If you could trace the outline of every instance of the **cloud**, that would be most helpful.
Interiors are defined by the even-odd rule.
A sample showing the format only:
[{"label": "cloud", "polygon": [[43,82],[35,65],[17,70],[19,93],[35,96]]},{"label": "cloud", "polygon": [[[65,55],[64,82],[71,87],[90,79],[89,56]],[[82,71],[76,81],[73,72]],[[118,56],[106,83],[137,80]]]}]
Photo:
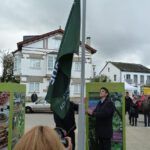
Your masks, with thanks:
[{"label": "cloud", "polygon": [[148,66],[150,65],[147,58],[149,53],[147,49],[150,49],[150,21],[148,18],[150,12],[149,7],[150,1],[146,0],[142,1],[138,0],[126,1],[112,0],[114,1],[108,0],[103,0],[101,1],[95,1],[95,5],[93,1],[89,1],[88,9],[89,9],[87,17],[87,22],[88,29],[87,31],[92,38],[93,45],[98,49],[98,53],[94,56],[95,58],[94,60],[97,65],[97,68],[101,68],[97,72],[103,67],[106,61],[110,60],[110,61],[138,63]]},{"label": "cloud", "polygon": [[[149,0],[140,1],[142,0],[128,0],[124,1],[116,0],[87,0],[86,15],[86,36],[91,36],[91,46],[97,49],[97,53],[92,57],[94,58],[93,62],[96,64],[97,72],[99,72],[108,60],[113,61],[123,61],[136,63],[140,63],[147,66],[150,66],[148,59],[150,46],[150,22],[149,18],[150,10],[149,8],[150,4]],[[20,0],[13,0],[13,4],[10,0],[5,0],[0,6],[0,49],[8,49],[11,51],[17,48],[16,43],[22,40],[23,35],[42,34],[57,29],[61,25],[64,30],[67,19],[73,2],[73,0],[32,0],[18,1]]]}]

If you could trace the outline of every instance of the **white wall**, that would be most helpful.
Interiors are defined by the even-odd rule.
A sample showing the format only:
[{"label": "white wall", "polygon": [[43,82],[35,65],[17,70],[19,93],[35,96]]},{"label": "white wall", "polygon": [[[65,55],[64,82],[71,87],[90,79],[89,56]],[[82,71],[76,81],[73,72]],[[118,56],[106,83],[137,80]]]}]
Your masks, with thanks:
[{"label": "white wall", "polygon": [[54,49],[55,47],[55,38],[54,40],[51,36],[49,39],[48,37],[48,49]]},{"label": "white wall", "polygon": [[36,69],[32,68],[30,65],[31,62],[29,58],[26,57],[22,59],[21,64],[21,69],[22,67],[21,71],[22,75],[28,75],[35,76],[33,75],[40,76],[44,76],[46,73],[46,66],[45,57],[44,55],[44,59],[39,59],[40,61],[40,68]]},{"label": "white wall", "polygon": [[38,42],[30,43],[32,44],[28,44],[24,47],[28,47],[39,48],[43,48],[43,40],[39,40]]},{"label": "white wall", "polygon": [[[110,63],[109,63],[105,66],[104,70],[100,73],[100,75],[104,74],[104,75],[108,76],[112,83],[113,82],[120,82],[120,70],[116,67]],[[116,75],[116,81],[114,81],[114,75]],[[109,67],[109,72],[108,70]]]}]

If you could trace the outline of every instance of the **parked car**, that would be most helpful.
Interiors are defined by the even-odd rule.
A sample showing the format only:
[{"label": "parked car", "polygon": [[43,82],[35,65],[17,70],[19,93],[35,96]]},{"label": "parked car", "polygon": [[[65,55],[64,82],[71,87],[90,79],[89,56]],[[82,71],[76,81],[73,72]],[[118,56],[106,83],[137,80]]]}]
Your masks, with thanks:
[{"label": "parked car", "polygon": [[27,102],[25,107],[26,113],[37,112],[51,112],[50,105],[47,101],[43,99],[40,99],[35,102]]}]

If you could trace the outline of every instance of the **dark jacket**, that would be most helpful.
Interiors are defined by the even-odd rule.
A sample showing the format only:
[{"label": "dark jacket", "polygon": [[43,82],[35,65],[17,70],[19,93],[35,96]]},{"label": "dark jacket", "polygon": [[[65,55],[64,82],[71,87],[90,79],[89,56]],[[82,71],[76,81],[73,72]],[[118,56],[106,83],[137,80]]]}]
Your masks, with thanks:
[{"label": "dark jacket", "polygon": [[130,112],[131,117],[135,117],[138,118],[138,102],[137,100],[135,104],[134,102],[131,103]]},{"label": "dark jacket", "polygon": [[129,111],[131,107],[132,99],[129,97],[125,97],[125,110],[128,111]]},{"label": "dark jacket", "polygon": [[31,97],[31,101],[34,102],[35,102],[38,98],[37,94],[32,94]]},{"label": "dark jacket", "polygon": [[114,110],[114,105],[112,101],[106,98],[104,102],[102,104],[101,101],[97,104],[96,109],[94,111],[92,116],[96,118],[96,128],[95,126],[96,132],[96,136],[100,137],[101,138],[111,138],[113,133],[112,123],[112,119]]},{"label": "dark jacket", "polygon": [[150,114],[150,99],[142,101],[141,108],[141,109],[144,114]]},{"label": "dark jacket", "polygon": [[70,102],[70,107],[64,119],[61,119],[54,111],[54,119],[56,126],[56,127],[60,127],[64,129],[64,131],[65,129],[67,133],[73,132],[76,128],[75,117],[75,111],[78,111],[78,104],[76,104],[72,102]]}]

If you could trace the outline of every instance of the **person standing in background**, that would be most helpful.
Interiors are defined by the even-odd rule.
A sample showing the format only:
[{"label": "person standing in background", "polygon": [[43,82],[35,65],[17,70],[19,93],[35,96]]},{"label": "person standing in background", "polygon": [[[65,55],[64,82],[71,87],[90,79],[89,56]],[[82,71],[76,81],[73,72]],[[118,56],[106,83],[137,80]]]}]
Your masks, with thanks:
[{"label": "person standing in background", "polygon": [[144,115],[144,126],[147,127],[145,126],[150,126],[150,97],[147,96],[149,95],[145,95],[144,98],[145,98],[141,105],[141,108]]},{"label": "person standing in background", "polygon": [[129,97],[129,93],[127,92],[126,91],[125,100],[125,113],[128,112],[129,118],[129,123],[131,126],[131,118],[130,109],[132,101],[133,100]]},{"label": "person standing in background", "polygon": [[131,125],[133,126],[137,126],[138,110],[138,103],[136,95],[135,97],[134,95],[133,100],[131,104],[130,112],[131,118]]},{"label": "person standing in background", "polygon": [[37,101],[38,97],[35,91],[31,96],[31,101],[33,102]]}]

